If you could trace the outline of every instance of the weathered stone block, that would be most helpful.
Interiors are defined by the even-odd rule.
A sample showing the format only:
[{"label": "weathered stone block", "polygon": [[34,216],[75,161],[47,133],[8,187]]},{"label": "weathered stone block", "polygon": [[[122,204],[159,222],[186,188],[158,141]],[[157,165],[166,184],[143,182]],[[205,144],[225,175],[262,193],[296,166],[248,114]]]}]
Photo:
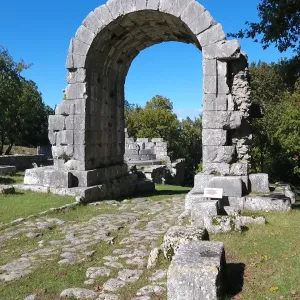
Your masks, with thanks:
[{"label": "weathered stone block", "polygon": [[74,37],[71,41],[72,45],[72,50],[71,50],[74,54],[83,55],[81,56],[86,56],[90,47],[90,45],[83,42],[75,38]]},{"label": "weathered stone block", "polygon": [[229,175],[230,169],[230,165],[226,163],[211,163],[203,162],[203,174],[208,174],[221,175],[226,176],[224,175]]},{"label": "weathered stone block", "polygon": [[206,10],[200,3],[195,1],[191,1],[186,8],[185,8],[180,17],[182,21],[186,23],[186,24],[190,24]]},{"label": "weathered stone block", "polygon": [[226,130],[218,129],[203,129],[202,134],[202,145],[205,146],[222,146],[226,145],[227,141],[227,132]]},{"label": "weathered stone block", "polygon": [[246,163],[235,163],[231,165],[230,170],[230,175],[235,175],[244,176],[248,175],[248,164]]},{"label": "weathered stone block", "polygon": [[89,30],[95,34],[97,34],[104,26],[104,25],[101,19],[99,19],[93,11],[89,13],[89,14],[83,22],[82,25],[89,29]]},{"label": "weathered stone block", "polygon": [[64,130],[57,132],[56,140],[56,144],[59,145],[64,145],[73,144],[74,142],[74,134],[73,130]]},{"label": "weathered stone block", "polygon": [[236,197],[242,197],[243,191],[242,186],[242,182],[241,178],[239,178],[231,176],[228,176],[224,177],[215,177],[210,180],[208,186],[211,188],[222,188],[223,190],[223,196]]},{"label": "weathered stone block", "polygon": [[214,59],[210,60],[207,59],[203,60],[203,75],[206,76],[217,76],[217,61]]},{"label": "weathered stone block", "polygon": [[174,226],[169,228],[167,232],[164,236],[163,242],[161,248],[165,258],[171,259],[176,252],[180,245],[189,243],[190,241],[194,241],[209,240],[209,237],[207,231],[203,228],[198,228],[191,226]]},{"label": "weathered stone block", "polygon": [[229,94],[229,87],[227,81],[227,77],[225,76],[217,76],[217,86],[218,94]]},{"label": "weathered stone block", "polygon": [[260,174],[250,174],[249,177],[250,187],[248,188],[252,191],[250,192],[268,192],[270,191],[269,186],[269,181],[268,174],[258,173]]},{"label": "weathered stone block", "polygon": [[194,34],[197,35],[201,33],[217,23],[215,21],[212,17],[208,11],[205,11],[195,19],[189,25],[189,27]]},{"label": "weathered stone block", "polygon": [[217,74],[220,78],[221,76],[227,79],[228,71],[228,63],[226,62],[222,62],[224,61],[217,60]]},{"label": "weathered stone block", "polygon": [[204,47],[226,39],[226,37],[221,24],[216,24],[200,34],[197,37],[202,48],[203,47]]},{"label": "weathered stone block", "polygon": [[223,275],[225,264],[225,257],[224,244],[217,242],[195,241],[180,246],[169,267],[167,276],[168,300],[180,300],[205,299],[216,300],[222,298],[223,289],[224,285],[223,280]]},{"label": "weathered stone block", "polygon": [[86,83],[75,83],[73,84],[68,84],[68,85],[65,90],[66,99],[69,100],[81,99],[86,97]]},{"label": "weathered stone block", "polygon": [[192,203],[191,210],[191,217],[192,225],[196,227],[204,227],[205,225],[204,221],[205,217],[211,217],[216,216],[218,215],[220,210],[219,205],[219,201],[217,200],[210,200],[206,201],[195,201]]},{"label": "weathered stone block", "polygon": [[238,111],[205,111],[203,114],[202,124],[204,129],[235,129],[240,127],[241,125],[242,117],[242,113]]},{"label": "weathered stone block", "polygon": [[148,0],[147,3],[147,9],[158,10],[159,4],[160,4],[160,0]]},{"label": "weathered stone block", "polygon": [[283,195],[274,195],[269,195],[255,196],[247,197],[245,198],[245,202],[244,209],[254,211],[288,211],[292,209],[291,202],[291,200]]},{"label": "weathered stone block", "polygon": [[235,40],[232,40],[228,41],[221,41],[214,44],[203,47],[202,51],[204,59],[213,59],[215,58],[220,60],[227,61],[236,59],[240,57],[240,44]]},{"label": "weathered stone block", "polygon": [[220,95],[216,96],[215,94],[204,94],[203,99],[203,110],[206,111],[226,111],[227,109],[227,100],[228,96],[226,95]]},{"label": "weathered stone block", "polygon": [[216,217],[209,218],[205,218],[205,227],[207,228],[208,232],[213,234],[222,233],[233,232],[231,231],[241,232],[241,225],[240,218],[237,216],[214,216]]},{"label": "weathered stone block", "polygon": [[235,156],[235,146],[203,146],[203,162],[207,163],[211,162],[216,163],[228,163],[230,164],[233,160]]},{"label": "weathered stone block", "polygon": [[25,171],[24,184],[27,185],[36,185],[48,187],[63,188],[68,188],[72,187],[72,178],[71,173],[57,170],[52,167],[44,167],[40,168],[28,169]]},{"label": "weathered stone block", "polygon": [[57,115],[61,115],[66,116],[75,114],[74,113],[74,101],[70,100],[63,100],[61,103],[56,106],[55,110],[55,114]]},{"label": "weathered stone block", "polygon": [[245,203],[245,197],[228,197],[228,204],[232,207],[242,210],[244,209]]},{"label": "weathered stone block", "polygon": [[77,39],[87,44],[89,44],[91,45],[95,37],[95,34],[89,29],[86,26],[82,25],[78,28],[78,29],[75,35],[76,39]]},{"label": "weathered stone block", "polygon": [[199,173],[195,175],[194,180],[194,185],[193,192],[202,193],[204,192],[204,188],[207,188],[208,186],[209,181],[215,176],[213,175],[209,175],[201,173]]},{"label": "weathered stone block", "polygon": [[67,118],[61,115],[49,115],[48,120],[48,126],[49,130],[56,130],[56,131],[60,130],[64,130],[65,128],[65,119]]},{"label": "weathered stone block", "polygon": [[205,94],[213,94],[217,95],[217,76],[204,76],[203,79],[203,90]]}]

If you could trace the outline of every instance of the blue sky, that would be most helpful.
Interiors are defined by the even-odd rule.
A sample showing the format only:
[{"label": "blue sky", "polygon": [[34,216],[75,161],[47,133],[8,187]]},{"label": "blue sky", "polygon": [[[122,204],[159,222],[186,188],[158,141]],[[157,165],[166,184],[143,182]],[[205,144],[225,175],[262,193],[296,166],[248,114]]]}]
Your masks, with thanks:
[{"label": "blue sky", "polygon": [[[43,95],[44,102],[52,107],[59,103],[63,96],[62,90],[66,87],[66,74],[65,63],[69,42],[85,17],[98,6],[106,2],[105,0],[94,0],[84,1],[74,0],[50,1],[28,0],[14,0],[1,2],[0,19],[0,45],[4,46],[16,60],[23,58],[25,62],[33,64],[32,68],[24,72],[24,76],[35,81]],[[141,52],[132,64],[127,77],[125,88],[125,97],[129,102],[143,105],[155,95],[159,94],[170,98],[174,105],[174,109],[180,118],[197,116],[201,110],[202,102],[202,56],[200,51],[193,46],[180,43],[168,42],[151,47]],[[242,28],[246,20],[253,21],[257,20],[256,6],[259,1],[223,0],[202,0],[198,1],[209,10],[215,20],[223,25],[225,33],[235,32]],[[259,60],[268,62],[275,61],[282,57],[289,57],[291,53],[280,54],[273,46],[263,51],[261,45],[249,40],[241,40],[242,49],[248,54],[250,62]]]}]

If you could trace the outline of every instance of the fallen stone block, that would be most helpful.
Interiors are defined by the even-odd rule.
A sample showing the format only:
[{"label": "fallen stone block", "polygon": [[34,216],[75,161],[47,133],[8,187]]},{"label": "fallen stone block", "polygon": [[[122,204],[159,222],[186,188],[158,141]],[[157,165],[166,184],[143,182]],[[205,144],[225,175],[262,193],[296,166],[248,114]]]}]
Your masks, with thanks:
[{"label": "fallen stone block", "polygon": [[205,228],[196,228],[192,226],[173,226],[168,230],[164,237],[163,242],[161,246],[161,249],[163,253],[166,258],[171,259],[176,252],[180,245],[188,243],[191,241],[209,240],[209,237],[207,232]]},{"label": "fallen stone block", "polygon": [[223,296],[224,286],[224,270],[226,262],[225,259],[225,252],[223,243],[217,242],[193,241],[180,246],[177,251],[168,270],[167,278],[168,300],[193,300],[204,299],[215,300],[219,299]]},{"label": "fallen stone block", "polygon": [[246,197],[245,202],[244,209],[254,211],[287,211],[291,210],[291,200],[283,195],[281,194],[277,194],[273,194],[257,196],[255,196]]},{"label": "fallen stone block", "polygon": [[258,174],[251,174],[249,175],[250,189],[251,192],[270,192],[268,174],[265,174],[262,173]]},{"label": "fallen stone block", "polygon": [[266,223],[266,219],[263,217],[247,216],[241,216],[239,217],[241,226],[247,225],[248,224],[252,224],[265,225]]},{"label": "fallen stone block", "polygon": [[240,232],[241,230],[241,224],[240,220],[238,216],[216,216],[212,217],[206,217],[204,220],[204,225],[208,232],[212,234],[222,233],[233,232],[231,231]]}]

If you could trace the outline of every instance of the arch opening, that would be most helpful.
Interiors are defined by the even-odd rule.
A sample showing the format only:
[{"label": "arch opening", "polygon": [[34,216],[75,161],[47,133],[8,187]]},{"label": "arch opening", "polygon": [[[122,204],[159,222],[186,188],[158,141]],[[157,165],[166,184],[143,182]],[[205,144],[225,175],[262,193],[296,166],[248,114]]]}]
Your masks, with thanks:
[{"label": "arch opening", "polygon": [[[128,175],[128,168],[123,162],[124,148],[124,85],[130,65],[140,51],[155,44],[167,41],[176,41],[193,44],[203,53],[203,149],[204,174],[239,175],[248,174],[249,151],[251,142],[249,130],[250,93],[247,75],[247,57],[240,52],[240,47],[238,41],[227,41],[221,25],[216,23],[207,10],[195,0],[109,0],[106,4],[99,7],[89,14],[77,31],[75,37],[71,41],[67,59],[68,85],[65,91],[65,100],[56,107],[55,115],[49,117],[49,139],[52,145],[54,167],[46,170],[41,169],[30,172],[25,176],[25,183],[48,186],[52,188],[69,188],[74,193],[78,193],[88,201],[113,196],[127,195],[134,189],[135,183],[134,178]],[[230,131],[234,130],[233,138],[228,139]],[[237,161],[232,161],[231,156],[238,157]]]}]

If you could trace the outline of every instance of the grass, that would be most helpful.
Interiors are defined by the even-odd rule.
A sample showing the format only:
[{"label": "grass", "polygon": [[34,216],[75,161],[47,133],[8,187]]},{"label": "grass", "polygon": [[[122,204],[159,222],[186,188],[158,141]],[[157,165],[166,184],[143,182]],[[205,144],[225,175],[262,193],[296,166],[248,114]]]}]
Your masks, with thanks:
[{"label": "grass", "polygon": [[[21,156],[21,154],[28,155],[36,155],[37,153],[37,149],[36,147],[32,148],[20,146],[13,146],[11,151],[10,155],[20,154]],[[4,150],[3,153],[4,153],[8,146],[4,146]]]},{"label": "grass", "polygon": [[12,175],[1,175],[0,178],[0,185],[6,185],[19,184],[23,184],[24,180],[24,172],[17,172],[16,174],[11,176]]},{"label": "grass", "polygon": [[3,223],[4,224],[12,221],[19,218],[23,218],[28,216],[34,214],[47,210],[53,207],[59,207],[65,204],[74,202],[74,197],[54,195],[50,194],[30,192],[31,191],[17,191],[17,194],[4,195],[0,195],[0,224]]},{"label": "grass", "polygon": [[[231,298],[236,299],[254,300],[265,299],[300,299],[300,202],[298,201],[293,212],[273,212],[265,213],[244,211],[243,215],[265,216],[268,225],[249,225],[248,229],[242,233],[219,234],[211,236],[211,239],[224,242],[226,251],[228,282],[231,293]],[[57,265],[58,257],[56,261],[43,263],[39,268],[27,277],[15,282],[0,285],[0,299],[21,299],[32,293],[39,293],[38,299],[58,299],[58,293],[67,287],[83,287],[86,269],[90,266],[96,266],[103,263],[102,257],[109,254],[118,247],[118,242],[128,234],[127,228],[119,230],[115,246],[102,243],[97,247],[95,255],[85,262],[66,267]],[[8,222],[18,217],[22,217],[73,201],[73,197],[66,197],[28,192],[13,195],[1,196],[0,207],[0,222]],[[67,211],[51,213],[49,216],[58,218],[67,222],[82,222],[100,214],[112,214],[119,213],[119,203],[113,204],[104,202],[98,206],[80,206]],[[15,239],[10,240],[1,251],[0,265],[20,256],[21,251],[29,251],[33,245],[23,235]],[[156,190],[153,194],[142,195],[150,201],[160,201],[167,198],[176,197],[182,197],[191,189],[187,188],[164,185],[156,185]],[[147,279],[155,270],[146,270],[144,274],[136,283],[128,285],[120,291],[124,300],[131,299],[138,289],[147,284]],[[59,229],[55,228],[42,238],[47,240],[54,239],[58,234]],[[100,278],[92,289],[101,289],[105,278]],[[168,267],[168,262],[161,259],[156,269]],[[165,299],[167,295],[163,295],[160,299]]]},{"label": "grass", "polygon": [[[211,239],[224,242],[227,256],[228,269],[231,279],[231,288],[233,295],[238,294],[234,299],[256,300],[257,299],[300,299],[300,221],[300,210],[296,209],[291,212],[271,212],[258,214],[264,216],[268,222],[266,226],[258,225],[251,225],[243,234],[235,233],[214,235]],[[242,292],[239,291],[242,284]],[[251,214],[246,212],[245,215]]]}]

